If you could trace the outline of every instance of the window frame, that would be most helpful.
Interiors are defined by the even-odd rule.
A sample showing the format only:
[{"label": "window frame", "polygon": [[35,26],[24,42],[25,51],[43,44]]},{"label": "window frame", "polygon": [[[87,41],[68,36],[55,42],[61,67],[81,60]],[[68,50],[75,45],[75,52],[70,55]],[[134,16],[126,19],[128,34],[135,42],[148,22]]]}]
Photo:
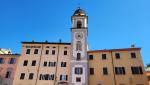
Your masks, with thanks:
[{"label": "window frame", "polygon": [[5,60],[4,62],[5,59],[4,58],[0,58],[0,64],[4,64]]},{"label": "window frame", "polygon": [[77,53],[77,59],[75,60],[81,60],[81,53]]},{"label": "window frame", "polygon": [[77,28],[82,28],[82,23],[79,19],[79,21],[77,21]]},{"label": "window frame", "polygon": [[137,53],[133,52],[131,53],[130,54],[132,59],[133,59],[137,58],[136,54]]},{"label": "window frame", "polygon": [[34,49],[34,54],[38,54],[39,53],[39,49]]},{"label": "window frame", "polygon": [[24,60],[23,65],[23,66],[27,66],[28,64],[28,60]]},{"label": "window frame", "polygon": [[44,67],[47,67],[47,61],[44,61],[43,64]]},{"label": "window frame", "polygon": [[52,50],[52,55],[55,55],[56,54],[55,50]]},{"label": "window frame", "polygon": [[107,67],[103,67],[103,75],[108,75],[108,68]]},{"label": "window frame", "polygon": [[11,71],[7,71],[5,77],[6,78],[11,78],[12,71],[11,73]]},{"label": "window frame", "polygon": [[31,53],[31,49],[26,49],[26,54],[30,54]]},{"label": "window frame", "polygon": [[29,73],[29,78],[27,79],[32,80],[33,80],[34,76],[34,73]]},{"label": "window frame", "polygon": [[9,63],[10,64],[15,64],[16,62],[16,58],[10,58]]},{"label": "window frame", "polygon": [[74,73],[78,75],[84,74],[83,73],[83,68],[81,67],[75,67],[74,71],[76,71]]},{"label": "window frame", "polygon": [[141,66],[132,66],[131,69],[132,74],[135,75],[140,75],[141,74],[142,75],[143,74],[143,70]]},{"label": "window frame", "polygon": [[106,54],[102,54],[102,60],[107,60],[107,55]]},{"label": "window frame", "polygon": [[45,55],[48,55],[49,54],[49,50],[45,50]]},{"label": "window frame", "polygon": [[76,77],[76,82],[81,82],[81,77]]},{"label": "window frame", "polygon": [[67,67],[67,62],[61,62],[61,67]]},{"label": "window frame", "polygon": [[125,75],[126,74],[125,67],[115,67],[115,74],[118,75]]},{"label": "window frame", "polygon": [[21,73],[20,76],[20,80],[24,80],[25,78],[25,73]]},{"label": "window frame", "polygon": [[68,53],[66,49],[64,52],[64,55],[67,55]]},{"label": "window frame", "polygon": [[93,60],[94,58],[94,56],[93,55],[89,55],[89,60]]},{"label": "window frame", "polygon": [[32,60],[32,62],[31,66],[36,66],[36,60]]},{"label": "window frame", "polygon": [[94,75],[94,68],[89,68],[90,70],[90,75]]},{"label": "window frame", "polygon": [[120,53],[115,53],[115,59],[120,59],[121,58]]},{"label": "window frame", "polygon": [[68,75],[62,75],[61,73],[60,77],[60,81],[67,81],[68,79]]}]

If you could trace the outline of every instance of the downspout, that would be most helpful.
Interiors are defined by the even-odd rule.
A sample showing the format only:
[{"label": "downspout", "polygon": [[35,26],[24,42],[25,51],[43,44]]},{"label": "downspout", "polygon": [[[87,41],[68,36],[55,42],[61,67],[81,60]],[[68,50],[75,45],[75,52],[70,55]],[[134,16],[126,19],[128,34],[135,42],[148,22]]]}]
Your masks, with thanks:
[{"label": "downspout", "polygon": [[40,65],[42,57],[43,47],[44,47],[42,43],[42,47],[40,57],[39,63],[37,71],[37,75],[35,83],[35,85],[37,85],[37,82],[39,73]]},{"label": "downspout", "polygon": [[114,70],[115,66],[114,68],[114,63],[112,51],[110,51],[112,60],[112,64],[113,72],[114,84],[117,85],[116,82],[115,69]]},{"label": "downspout", "polygon": [[[59,51],[59,43],[58,45],[58,50],[57,55],[56,66],[56,70],[54,76],[55,77],[54,80],[54,85],[56,85],[57,79],[57,73],[58,67],[58,63]],[[60,43],[61,43],[61,42],[60,41]]]}]

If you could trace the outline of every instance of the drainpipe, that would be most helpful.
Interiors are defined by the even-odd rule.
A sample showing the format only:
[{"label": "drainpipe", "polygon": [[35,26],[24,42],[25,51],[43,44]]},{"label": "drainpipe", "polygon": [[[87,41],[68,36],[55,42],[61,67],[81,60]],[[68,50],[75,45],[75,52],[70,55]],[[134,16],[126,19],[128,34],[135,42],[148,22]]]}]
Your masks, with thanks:
[{"label": "drainpipe", "polygon": [[[57,74],[58,66],[58,62],[59,58],[58,60],[59,54],[59,44],[58,44],[57,57],[56,66],[56,70],[54,76],[54,85],[56,85],[57,79]],[[60,42],[61,44],[61,41]]]},{"label": "drainpipe", "polygon": [[42,57],[43,47],[44,49],[43,43],[42,46],[40,57],[39,63],[37,71],[37,77],[36,78],[35,85],[37,85],[37,82],[39,73],[40,65]]},{"label": "drainpipe", "polygon": [[115,69],[114,70],[115,66],[114,68],[114,63],[112,51],[110,51],[112,60],[112,62],[113,74],[114,81],[114,85],[117,85],[116,82]]}]

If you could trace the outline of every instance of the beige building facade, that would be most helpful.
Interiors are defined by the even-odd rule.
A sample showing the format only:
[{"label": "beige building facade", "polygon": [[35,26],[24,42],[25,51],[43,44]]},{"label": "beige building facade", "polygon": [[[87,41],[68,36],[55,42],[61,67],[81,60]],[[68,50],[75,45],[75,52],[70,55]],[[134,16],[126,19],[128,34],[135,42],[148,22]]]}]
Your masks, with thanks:
[{"label": "beige building facade", "polygon": [[147,66],[146,70],[146,74],[148,79],[149,85],[150,85],[150,66]]},{"label": "beige building facade", "polygon": [[23,44],[22,53],[21,53],[22,55],[19,60],[18,66],[15,77],[14,84],[12,85],[56,85],[56,83],[61,83],[59,82],[66,83],[67,83],[69,78],[70,64],[70,47],[71,47],[70,43],[57,43],[39,42],[22,42]]},{"label": "beige building facade", "polygon": [[148,85],[148,81],[146,75],[140,53],[141,48],[137,48],[135,47],[119,49],[101,50],[87,50],[88,24],[88,17],[85,12],[85,11],[79,8],[74,12],[74,13],[72,17],[71,18],[72,22],[71,35],[72,39],[71,43],[57,42],[33,42],[35,41],[29,42],[22,42],[22,51],[17,68],[13,85]]},{"label": "beige building facade", "polygon": [[89,85],[148,85],[147,78],[145,75],[146,74],[144,68],[143,63],[141,58],[140,49],[141,48],[123,48],[125,49],[120,49],[102,50],[90,51],[88,52],[89,58],[89,70],[91,71],[89,77]]}]

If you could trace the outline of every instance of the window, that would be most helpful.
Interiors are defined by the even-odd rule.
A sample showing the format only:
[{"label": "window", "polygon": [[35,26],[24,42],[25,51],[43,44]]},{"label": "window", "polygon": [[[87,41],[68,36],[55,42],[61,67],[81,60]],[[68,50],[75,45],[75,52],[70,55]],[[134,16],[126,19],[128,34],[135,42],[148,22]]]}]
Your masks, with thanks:
[{"label": "window", "polygon": [[60,80],[65,81],[69,80],[68,79],[68,75],[60,75]]},{"label": "window", "polygon": [[47,50],[46,49],[45,54],[49,54],[49,50]]},{"label": "window", "polygon": [[102,84],[98,84],[96,85],[100,85]]},{"label": "window", "polygon": [[55,67],[56,63],[57,62],[49,62],[49,67]]},{"label": "window", "polygon": [[124,84],[118,84],[121,85],[126,85]]},{"label": "window", "polygon": [[30,73],[29,76],[30,81],[32,78],[33,80],[34,73]]},{"label": "window", "polygon": [[2,58],[0,58],[0,64],[3,64],[4,63],[4,59]]},{"label": "window", "polygon": [[76,44],[76,49],[77,51],[81,51],[82,49],[82,45],[81,41],[77,41]]},{"label": "window", "polygon": [[40,74],[40,76],[39,80],[54,80],[54,74]]},{"label": "window", "polygon": [[23,64],[23,66],[27,66],[28,62],[28,60],[25,60]]},{"label": "window", "polygon": [[150,81],[150,76],[146,77],[148,78],[148,81]]},{"label": "window", "polygon": [[23,80],[25,76],[25,73],[21,73],[20,78],[20,80]]},{"label": "window", "polygon": [[66,62],[61,62],[61,67],[66,67]]},{"label": "window", "polygon": [[64,49],[67,49],[67,47],[64,47]]},{"label": "window", "polygon": [[34,52],[34,54],[38,54],[38,49],[35,49]]},{"label": "window", "polygon": [[67,51],[64,51],[64,55],[67,55]]},{"label": "window", "polygon": [[83,73],[83,69],[80,67],[76,67],[75,70],[75,74],[82,74]]},{"label": "window", "polygon": [[80,77],[76,77],[76,82],[81,82],[81,78]]},{"label": "window", "polygon": [[47,62],[44,62],[43,66],[47,66]]},{"label": "window", "polygon": [[9,64],[15,64],[16,63],[16,59],[15,58],[11,58],[9,62]]},{"label": "window", "polygon": [[106,54],[102,54],[102,60],[106,60]]},{"label": "window", "polygon": [[89,55],[89,60],[93,60],[93,55]]},{"label": "window", "polygon": [[56,48],[54,45],[52,48]]},{"label": "window", "polygon": [[55,55],[55,50],[52,50],[52,55]]},{"label": "window", "polygon": [[7,71],[5,77],[6,78],[10,78],[11,76],[11,71]]},{"label": "window", "polygon": [[82,26],[82,25],[81,21],[77,21],[77,28],[81,28]]},{"label": "window", "polygon": [[136,54],[135,53],[131,53],[131,58],[136,58]]},{"label": "window", "polygon": [[115,55],[116,59],[120,59],[120,54],[119,53],[115,53]]},{"label": "window", "polygon": [[33,60],[32,62],[32,66],[36,66],[36,60]]},{"label": "window", "polygon": [[117,75],[121,75],[125,74],[125,68],[123,67],[115,67],[115,72]]},{"label": "window", "polygon": [[107,67],[104,67],[103,69],[103,73],[104,75],[108,75],[108,71]]},{"label": "window", "polygon": [[94,68],[90,68],[90,75],[93,75],[94,73]]},{"label": "window", "polygon": [[46,46],[46,48],[49,48],[49,46]]},{"label": "window", "polygon": [[81,53],[77,53],[77,60],[80,60],[81,58]]},{"label": "window", "polygon": [[27,49],[26,52],[26,54],[30,54],[30,49]]},{"label": "window", "polygon": [[140,66],[136,66],[138,67],[131,67],[132,73],[133,74],[143,74],[142,67]]}]

